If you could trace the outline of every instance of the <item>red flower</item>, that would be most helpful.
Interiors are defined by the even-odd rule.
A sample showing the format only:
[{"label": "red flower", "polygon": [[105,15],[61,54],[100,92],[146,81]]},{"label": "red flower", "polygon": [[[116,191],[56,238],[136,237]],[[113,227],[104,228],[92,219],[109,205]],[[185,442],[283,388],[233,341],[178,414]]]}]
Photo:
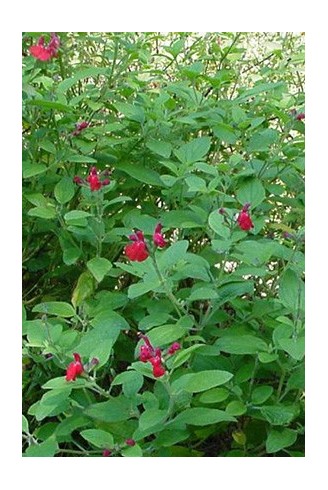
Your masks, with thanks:
[{"label": "red flower", "polygon": [[160,377],[164,375],[166,371],[162,364],[161,352],[160,348],[154,348],[150,342],[147,336],[141,334],[140,336],[144,341],[146,345],[141,346],[140,351],[140,355],[139,359],[143,362],[149,361],[152,365],[153,371],[153,375],[156,377]]},{"label": "red flower", "polygon": [[134,446],[136,443],[134,439],[126,439],[125,442],[128,446]]},{"label": "red flower", "polygon": [[161,365],[153,365],[153,373],[154,377],[158,378],[159,377],[163,376],[165,374],[165,370],[163,366]]},{"label": "red flower", "polygon": [[140,355],[139,357],[141,362],[147,362],[152,356],[151,350],[150,350],[148,346],[144,345],[142,345],[140,349]]},{"label": "red flower", "polygon": [[147,246],[145,242],[143,233],[140,231],[136,231],[135,234],[129,236],[129,238],[134,243],[126,245],[124,249],[125,253],[130,260],[133,261],[141,262],[147,259],[149,255],[147,248]]},{"label": "red flower", "polygon": [[305,119],[305,113],[300,113],[296,115],[296,119],[298,120],[302,120]]},{"label": "red flower", "polygon": [[76,126],[75,130],[72,132],[72,136],[76,136],[80,134],[80,132],[87,128],[89,125],[89,123],[85,121],[80,122],[82,123],[77,123]]},{"label": "red flower", "polygon": [[96,167],[92,167],[90,171],[89,175],[86,179],[90,186],[91,191],[95,191],[100,189],[102,186],[102,184],[100,180],[99,179]]},{"label": "red flower", "polygon": [[237,220],[238,224],[241,229],[245,231],[249,231],[252,228],[254,228],[254,225],[249,215],[248,210],[251,204],[247,203],[243,206],[242,210],[239,214]]},{"label": "red flower", "polygon": [[56,56],[57,56],[57,52],[60,44],[60,41],[57,35],[51,32],[51,39],[48,45],[45,46],[44,41],[44,37],[42,36],[38,39],[37,45],[31,46],[29,49],[31,55],[36,58],[42,61],[47,61],[51,59]]},{"label": "red flower", "polygon": [[69,381],[74,381],[78,375],[79,376],[84,370],[83,366],[82,364],[80,355],[76,353],[73,353],[73,354],[75,361],[71,362],[68,366],[66,372],[66,380]]},{"label": "red flower", "polygon": [[88,178],[84,179],[80,178],[82,177],[76,176],[73,178],[73,182],[79,185],[85,185],[89,187],[91,191],[96,191],[100,190],[103,186],[109,185],[110,181],[108,178],[101,180],[99,178],[105,175],[108,175],[108,171],[107,169],[102,172],[98,173],[97,167],[92,166],[89,172]]},{"label": "red flower", "polygon": [[111,456],[111,451],[107,449],[104,449],[103,452],[103,457],[107,457]]},{"label": "red flower", "polygon": [[181,348],[181,347],[180,343],[176,342],[175,342],[169,347],[168,352],[168,354],[171,355],[175,353],[175,352]]},{"label": "red flower", "polygon": [[167,244],[162,234],[161,233],[162,225],[159,223],[156,227],[153,236],[153,241],[155,245],[161,248],[165,247]]}]

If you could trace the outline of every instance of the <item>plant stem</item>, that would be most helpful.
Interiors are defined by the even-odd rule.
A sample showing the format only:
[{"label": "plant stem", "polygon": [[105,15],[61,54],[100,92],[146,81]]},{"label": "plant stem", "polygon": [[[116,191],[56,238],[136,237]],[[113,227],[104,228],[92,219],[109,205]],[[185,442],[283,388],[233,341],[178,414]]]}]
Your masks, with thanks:
[{"label": "plant stem", "polygon": [[255,378],[255,375],[258,367],[259,359],[258,361],[258,356],[256,355],[254,367],[252,374],[252,376],[250,382],[248,396],[248,401],[250,401],[253,387]]},{"label": "plant stem", "polygon": [[165,293],[170,301],[171,301],[180,318],[182,317],[182,312],[184,316],[189,314],[188,313],[185,309],[177,300],[168,286],[165,278],[162,274],[159,268],[155,258],[151,256],[152,261],[156,272],[165,290]]}]

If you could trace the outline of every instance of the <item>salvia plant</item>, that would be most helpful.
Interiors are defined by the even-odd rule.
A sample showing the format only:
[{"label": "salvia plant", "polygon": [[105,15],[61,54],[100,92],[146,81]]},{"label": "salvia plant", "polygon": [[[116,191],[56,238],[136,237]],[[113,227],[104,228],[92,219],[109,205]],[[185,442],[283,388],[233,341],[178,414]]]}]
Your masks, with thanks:
[{"label": "salvia plant", "polygon": [[23,45],[23,455],[27,457],[184,457],[293,457],[304,456],[304,33],[155,33],[46,33],[24,32]]}]

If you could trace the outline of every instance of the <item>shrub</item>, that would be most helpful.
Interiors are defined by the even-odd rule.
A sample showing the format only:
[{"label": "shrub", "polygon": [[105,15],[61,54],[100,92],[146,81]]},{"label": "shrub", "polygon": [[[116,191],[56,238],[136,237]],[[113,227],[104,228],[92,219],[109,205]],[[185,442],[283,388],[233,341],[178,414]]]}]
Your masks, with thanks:
[{"label": "shrub", "polygon": [[301,456],[304,449],[304,148],[303,35],[272,33],[75,33],[46,34],[23,33],[23,279],[24,283],[23,352],[23,456],[241,456]]}]

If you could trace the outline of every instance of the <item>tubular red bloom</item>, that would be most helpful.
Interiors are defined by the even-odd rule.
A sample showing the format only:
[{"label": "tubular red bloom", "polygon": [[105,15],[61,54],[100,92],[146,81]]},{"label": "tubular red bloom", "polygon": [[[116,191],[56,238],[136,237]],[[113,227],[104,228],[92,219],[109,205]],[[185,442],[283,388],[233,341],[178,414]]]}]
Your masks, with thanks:
[{"label": "tubular red bloom", "polygon": [[79,376],[84,370],[83,366],[82,364],[80,355],[77,353],[73,353],[74,361],[69,364],[66,371],[66,380],[69,381],[74,381],[78,375]]},{"label": "tubular red bloom", "polygon": [[103,452],[103,457],[107,457],[111,456],[111,451],[107,449],[104,449]]},{"label": "tubular red bloom", "polygon": [[76,176],[73,178],[73,182],[79,185],[83,184],[83,182],[84,182],[82,178],[78,176]]},{"label": "tubular red bloom", "polygon": [[38,39],[37,45],[31,46],[29,49],[31,55],[36,58],[42,61],[47,61],[57,56],[57,52],[60,44],[60,41],[58,37],[55,33],[51,33],[51,39],[48,45],[44,46],[44,37],[42,36]]},{"label": "tubular red bloom", "polygon": [[140,231],[136,231],[135,233],[129,236],[129,239],[134,242],[125,246],[124,251],[128,258],[132,261],[136,261],[141,262],[147,259],[149,255],[146,244],[144,240],[144,234]]},{"label": "tubular red bloom", "polygon": [[130,438],[131,439],[126,439],[125,442],[128,446],[134,446],[136,444],[135,440]]},{"label": "tubular red bloom", "polygon": [[296,115],[296,119],[298,120],[302,120],[305,119],[305,113],[300,113]]},{"label": "tubular red bloom", "polygon": [[241,229],[245,231],[249,231],[252,228],[254,228],[254,225],[247,211],[242,210],[239,214],[237,220],[238,224]]},{"label": "tubular red bloom", "polygon": [[140,361],[145,362],[147,362],[152,356],[152,354],[148,346],[142,345],[140,348],[140,355],[139,357]]},{"label": "tubular red bloom", "polygon": [[88,183],[89,181],[90,189],[91,191],[95,191],[99,190],[102,186],[102,184],[98,177],[98,175],[90,174],[86,179]]},{"label": "tubular red bloom", "polygon": [[75,130],[72,132],[72,136],[76,136],[80,134],[80,132],[87,128],[89,125],[89,123],[85,121],[80,122],[82,123],[77,123],[76,126]]},{"label": "tubular red bloom", "polygon": [[168,352],[168,354],[171,355],[175,353],[175,352],[181,348],[181,347],[180,343],[176,342],[175,342],[169,347]]},{"label": "tubular red bloom", "polygon": [[155,245],[161,248],[165,247],[167,244],[162,234],[161,235],[162,226],[159,222],[156,227],[153,236],[153,241]]},{"label": "tubular red bloom", "polygon": [[147,336],[143,335],[139,335],[144,341],[146,345],[141,346],[140,351],[139,359],[143,362],[147,362],[148,361],[152,364],[153,374],[156,377],[160,377],[164,375],[166,371],[162,364],[161,352],[161,348],[154,348],[150,342]]},{"label": "tubular red bloom", "polygon": [[99,177],[103,175],[102,171],[98,176],[98,171],[96,167],[92,166],[90,169],[88,177],[85,179],[80,178],[82,177],[76,176],[73,178],[73,182],[79,185],[87,185],[90,189],[92,191],[96,191],[100,190],[102,186],[104,186],[109,185],[110,181],[109,179],[104,179],[102,182]]},{"label": "tubular red bloom", "polygon": [[159,364],[160,365],[153,365],[153,373],[154,377],[158,378],[159,377],[163,376],[165,373],[166,372],[164,367],[163,366]]}]

